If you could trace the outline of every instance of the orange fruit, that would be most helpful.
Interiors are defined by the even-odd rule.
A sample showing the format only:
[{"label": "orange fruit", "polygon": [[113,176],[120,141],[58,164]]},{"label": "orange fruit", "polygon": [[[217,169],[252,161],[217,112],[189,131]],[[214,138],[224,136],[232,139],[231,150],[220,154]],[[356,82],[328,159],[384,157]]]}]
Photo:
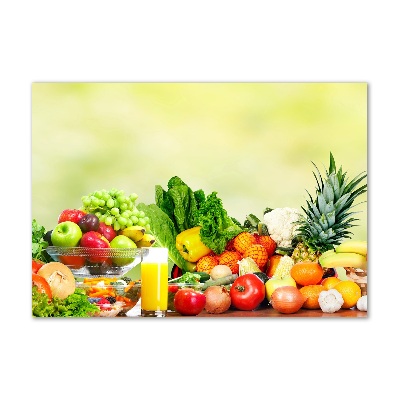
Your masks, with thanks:
[{"label": "orange fruit", "polygon": [[342,306],[343,309],[348,309],[354,307],[361,296],[361,290],[360,286],[356,283],[352,281],[341,281],[333,287],[342,295],[344,302]]},{"label": "orange fruit", "polygon": [[246,251],[247,248],[256,243],[256,238],[252,233],[245,231],[244,231],[239,234],[233,239],[233,249],[242,254]]},{"label": "orange fruit", "polygon": [[299,262],[294,264],[292,268],[290,273],[293,278],[298,284],[303,286],[319,284],[321,282],[324,272],[323,268],[321,266],[318,262]]},{"label": "orange fruit", "polygon": [[308,309],[320,309],[320,306],[318,301],[319,295],[321,292],[325,290],[323,286],[321,285],[306,285],[308,286],[304,286],[299,289],[300,291],[306,299],[302,307]]},{"label": "orange fruit", "polygon": [[217,265],[219,264],[218,259],[218,258],[212,255],[207,255],[202,257],[197,261],[196,266],[196,270],[200,272],[210,273],[212,268]]},{"label": "orange fruit", "polygon": [[327,290],[334,288],[334,286],[340,282],[342,281],[339,278],[335,277],[327,277],[321,281],[321,285]]},{"label": "orange fruit", "polygon": [[270,257],[274,254],[277,246],[276,242],[273,240],[271,236],[265,235],[260,235],[256,234],[255,236],[257,240],[257,243],[263,245],[267,250],[269,258]]},{"label": "orange fruit", "polygon": [[246,249],[246,250],[243,255],[243,258],[251,257],[263,273],[265,271],[267,262],[268,260],[268,254],[267,250],[263,245],[259,244],[253,244],[253,245]]},{"label": "orange fruit", "polygon": [[234,274],[238,274],[239,270],[239,266],[238,261],[242,260],[242,256],[239,252],[235,251],[228,251],[226,250],[220,254],[219,259],[219,264],[222,265],[227,265],[231,270],[233,275]]}]

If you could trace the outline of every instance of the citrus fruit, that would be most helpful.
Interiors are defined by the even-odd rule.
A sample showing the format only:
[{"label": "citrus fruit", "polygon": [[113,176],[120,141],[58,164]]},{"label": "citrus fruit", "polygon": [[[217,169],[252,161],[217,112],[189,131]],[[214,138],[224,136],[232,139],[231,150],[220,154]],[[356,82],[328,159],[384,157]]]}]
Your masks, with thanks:
[{"label": "citrus fruit", "polygon": [[321,285],[327,290],[334,288],[334,286],[340,282],[342,281],[339,278],[335,277],[331,276],[333,277],[328,277],[324,279],[321,281]]},{"label": "citrus fruit", "polygon": [[334,287],[342,296],[344,300],[342,307],[344,309],[348,309],[354,307],[361,296],[361,289],[358,284],[352,281],[342,281],[337,284]]},{"label": "citrus fruit", "polygon": [[208,274],[211,272],[212,268],[219,264],[218,259],[218,258],[212,255],[205,255],[198,260],[196,264],[196,270],[200,272],[204,272]]},{"label": "citrus fruit", "polygon": [[238,260],[239,262],[242,258],[242,257],[240,253],[236,251],[228,251],[226,250],[220,254],[219,259],[219,264],[222,265],[227,265],[231,270],[233,274],[237,274],[239,271],[239,267]]},{"label": "citrus fruit", "polygon": [[300,285],[304,286],[311,285],[315,285],[320,283],[322,279],[324,271],[320,264],[317,262],[299,262],[294,264],[291,270],[291,275],[296,282]]},{"label": "citrus fruit", "polygon": [[268,259],[268,254],[267,250],[263,245],[259,244],[254,244],[247,248],[243,255],[243,258],[251,257],[261,270],[263,272],[265,272],[266,266]]},{"label": "citrus fruit", "polygon": [[274,254],[277,246],[276,242],[268,235],[257,235],[259,234],[256,235],[257,243],[263,245],[267,250],[269,258],[270,257]]},{"label": "citrus fruit", "polygon": [[320,309],[319,300],[318,302],[319,294],[326,289],[321,285],[306,285],[308,286],[304,286],[299,289],[300,291],[306,299],[302,307],[308,309]]},{"label": "citrus fruit", "polygon": [[237,235],[233,240],[233,246],[234,250],[235,250],[241,254],[243,254],[246,250],[249,247],[257,242],[256,238],[252,233],[245,231]]}]

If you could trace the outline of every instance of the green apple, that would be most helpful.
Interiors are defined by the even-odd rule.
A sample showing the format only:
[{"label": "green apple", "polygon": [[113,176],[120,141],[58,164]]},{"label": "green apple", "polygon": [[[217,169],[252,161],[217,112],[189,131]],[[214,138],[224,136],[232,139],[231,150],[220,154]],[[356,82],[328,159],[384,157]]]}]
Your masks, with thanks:
[{"label": "green apple", "polygon": [[297,287],[296,281],[289,275],[288,276],[281,278],[273,277],[268,280],[265,284],[266,290],[266,296],[269,302],[271,300],[271,296],[274,290],[279,287],[282,286],[292,286]]},{"label": "green apple", "polygon": [[[116,249],[133,249],[137,248],[137,246],[135,242],[127,236],[120,234],[121,235],[117,235],[114,239],[112,239],[110,243],[110,247]],[[113,258],[113,262],[117,265],[119,266],[123,266],[133,262],[134,258],[135,257],[115,257],[117,258]]]},{"label": "green apple", "polygon": [[51,241],[54,246],[67,247],[74,247],[78,245],[82,236],[82,232],[79,226],[75,223],[71,221],[65,221],[58,224],[53,230],[51,234]]}]

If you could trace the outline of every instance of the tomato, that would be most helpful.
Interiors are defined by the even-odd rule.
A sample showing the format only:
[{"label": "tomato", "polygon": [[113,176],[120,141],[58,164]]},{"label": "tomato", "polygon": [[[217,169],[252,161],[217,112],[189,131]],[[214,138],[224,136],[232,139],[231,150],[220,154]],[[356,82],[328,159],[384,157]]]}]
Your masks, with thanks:
[{"label": "tomato", "polygon": [[45,264],[43,261],[36,259],[32,259],[32,273],[34,273],[36,274],[41,267]]},{"label": "tomato", "polygon": [[176,293],[178,291],[179,287],[179,285],[177,284],[169,284],[168,287],[168,292],[172,293]]},{"label": "tomato", "polygon": [[176,311],[182,315],[186,315],[191,316],[197,315],[204,309],[206,302],[206,298],[205,294],[192,288],[180,288],[176,293],[174,299],[174,306]]},{"label": "tomato", "polygon": [[44,277],[41,276],[35,273],[32,273],[32,286],[34,286],[34,285],[38,287],[39,292],[44,293],[48,296],[50,301],[52,298],[52,292],[49,284]]},{"label": "tomato", "polygon": [[248,273],[238,277],[233,283],[230,290],[231,301],[233,306],[238,309],[248,311],[253,310],[258,307],[265,298],[266,294],[265,290],[265,286],[261,279],[252,273]]}]

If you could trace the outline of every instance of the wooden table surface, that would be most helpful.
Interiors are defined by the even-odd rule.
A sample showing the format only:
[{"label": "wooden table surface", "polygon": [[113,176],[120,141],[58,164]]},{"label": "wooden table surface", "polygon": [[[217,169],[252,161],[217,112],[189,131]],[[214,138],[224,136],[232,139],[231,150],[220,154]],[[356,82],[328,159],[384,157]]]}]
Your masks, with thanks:
[{"label": "wooden table surface", "polygon": [[[211,318],[215,317],[222,318],[240,318],[244,317],[251,318],[259,317],[288,318],[318,318],[322,317],[327,318],[339,318],[343,317],[360,318],[367,317],[367,312],[350,309],[345,310],[345,308],[334,313],[325,313],[320,310],[311,310],[301,309],[297,312],[292,314],[283,314],[278,312],[271,307],[250,311],[240,311],[231,309],[221,314],[210,314],[204,311],[197,315],[197,318],[201,317]],[[184,317],[176,312],[168,312],[166,317]]]},{"label": "wooden table surface", "polygon": [[[232,308],[221,314],[210,314],[203,310],[198,316],[183,316],[177,312],[169,311],[167,313],[167,318],[243,318],[241,317],[252,318],[258,317],[263,318],[322,318],[363,318],[367,317],[367,312],[356,310],[358,309],[341,309],[334,313],[325,313],[320,310],[313,310],[301,309],[297,312],[292,314],[282,314],[275,310],[270,306],[262,306],[254,311],[241,311]],[[138,304],[128,313],[127,317],[140,317],[140,304]]]}]

